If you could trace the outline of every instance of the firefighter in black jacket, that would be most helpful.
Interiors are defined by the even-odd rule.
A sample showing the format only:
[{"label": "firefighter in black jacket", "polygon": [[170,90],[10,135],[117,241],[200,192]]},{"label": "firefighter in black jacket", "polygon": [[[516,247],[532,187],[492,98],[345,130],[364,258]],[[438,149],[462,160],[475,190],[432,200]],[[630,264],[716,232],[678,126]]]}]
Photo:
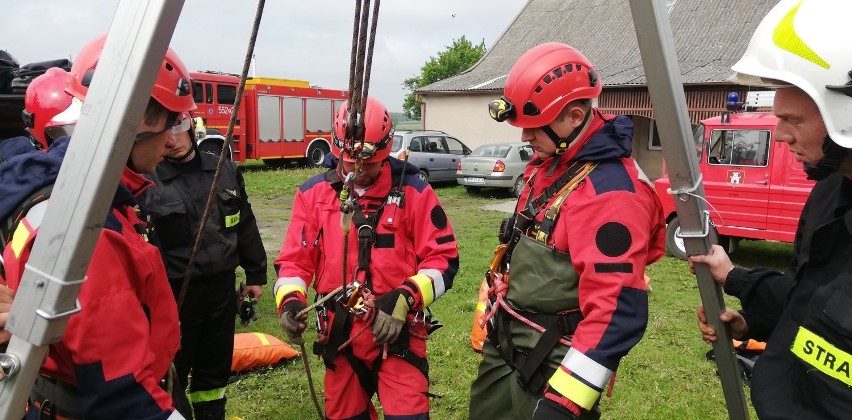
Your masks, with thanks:
[{"label": "firefighter in black jacket", "polygon": [[[236,309],[235,270],[238,265],[244,268],[247,286],[242,291],[242,295],[260,299],[266,279],[267,264],[265,251],[245,189],[243,177],[231,161],[224,164],[216,193],[218,198],[212,207],[184,300],[180,309],[181,347],[174,362],[181,382],[185,385],[188,375],[192,373],[189,393],[196,419],[225,419],[225,388],[231,372]],[[157,186],[146,194],[144,203],[152,219],[175,297],[178,298],[218,162],[218,156],[197,150],[189,118],[184,118],[185,130],[176,136],[176,144],[151,177]],[[197,132],[203,137],[203,125],[198,125]]]},{"label": "firefighter in black jacket", "polygon": [[[769,12],[758,27],[743,58],[733,66],[735,81],[745,84],[777,88],[773,111],[779,119],[773,138],[788,145],[811,179],[817,180],[801,214],[794,242],[795,257],[784,274],[764,269],[748,270],[734,267],[721,247],[715,245],[708,256],[693,256],[691,261],[708,264],[714,279],[729,294],[739,298],[743,309],[739,312],[729,309],[717,317],[731,326],[732,336],[737,339],[751,338],[767,342],[765,353],[755,363],[751,384],[751,398],[760,419],[852,419],[852,246],[852,112],[852,71],[852,46],[839,40],[852,36],[852,29],[847,21],[852,11],[852,3],[847,0],[783,0]],[[712,342],[717,338],[702,307],[698,307],[698,324],[705,341]]]}]

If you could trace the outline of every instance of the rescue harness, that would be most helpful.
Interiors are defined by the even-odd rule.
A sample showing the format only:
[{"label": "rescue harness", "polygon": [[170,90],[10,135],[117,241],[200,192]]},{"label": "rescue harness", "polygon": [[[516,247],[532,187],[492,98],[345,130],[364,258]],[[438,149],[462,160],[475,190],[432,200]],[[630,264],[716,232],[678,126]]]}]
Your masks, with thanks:
[{"label": "rescue harness", "polygon": [[[567,272],[576,277],[569,255],[556,250],[548,244],[565,199],[596,168],[597,162],[573,162],[568,169],[537,197],[533,198],[530,187],[525,208],[506,220],[501,227],[501,243],[486,276],[489,286],[489,309],[482,326],[487,328],[489,341],[497,348],[509,366],[518,371],[518,381],[522,388],[531,392],[538,393],[542,391],[552,373],[546,371],[544,363],[550,353],[559,343],[571,347],[570,339],[583,319],[577,296],[578,278],[573,282],[561,282],[559,287],[563,289],[556,296],[569,296],[569,307],[559,307],[565,300],[537,307],[535,303],[522,301],[514,302],[507,295],[510,289],[523,287],[532,290],[547,288],[549,280],[563,278]],[[526,352],[518,349],[512,339],[511,322],[519,322],[541,333],[532,350]],[[524,260],[514,264],[523,268],[516,271],[514,281],[510,281],[510,262],[514,253]],[[556,197],[540,222],[535,219],[554,196]],[[529,186],[535,178],[537,170],[530,177]],[[523,293],[515,292],[512,296],[519,296]],[[535,269],[535,274],[526,274]]]},{"label": "rescue harness", "polygon": [[[338,299],[327,299],[317,309],[317,326],[319,339],[313,344],[313,353],[323,357],[324,363],[328,369],[335,370],[334,358],[341,352],[346,356],[362,387],[368,395],[374,395],[377,389],[377,373],[382,361],[390,354],[401,358],[416,368],[428,379],[428,360],[408,350],[412,333],[409,328],[404,328],[396,342],[387,344],[386,353],[381,353],[376,361],[372,370],[362,361],[356,357],[348,345],[351,341],[352,328],[355,318],[361,316],[369,318],[373,309],[364,309],[364,303],[373,299],[372,291],[373,287],[370,265],[372,250],[381,237],[376,235],[376,229],[385,205],[391,201],[402,209],[404,202],[404,193],[403,188],[404,172],[391,175],[391,188],[375,210],[366,216],[358,201],[346,196],[353,201],[352,210],[352,221],[358,233],[358,264],[353,277],[353,282],[346,285]],[[335,169],[330,169],[326,176],[335,192],[342,197],[346,194],[346,187]],[[443,326],[437,321],[432,319],[431,311],[415,313],[415,322],[424,322],[429,333]],[[327,311],[332,311],[335,315],[331,325],[327,323],[328,316]],[[357,280],[358,272],[363,272],[364,283],[362,287]],[[325,295],[316,297],[325,300]]]}]

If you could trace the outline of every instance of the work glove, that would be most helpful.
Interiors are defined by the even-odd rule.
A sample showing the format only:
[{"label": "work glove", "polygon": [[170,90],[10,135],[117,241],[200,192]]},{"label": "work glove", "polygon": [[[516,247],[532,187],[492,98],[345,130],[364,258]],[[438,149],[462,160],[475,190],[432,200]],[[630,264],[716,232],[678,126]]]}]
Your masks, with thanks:
[{"label": "work glove", "polygon": [[379,344],[393,343],[397,340],[404,325],[410,308],[414,303],[414,299],[408,291],[399,289],[395,289],[375,299],[374,305],[377,310],[372,330],[375,337],[375,341]]},{"label": "work glove", "polygon": [[567,408],[553,401],[545,398],[539,400],[533,414],[532,420],[578,420],[578,416]]},{"label": "work glove", "polygon": [[282,313],[279,322],[287,337],[289,342],[295,345],[304,345],[304,340],[302,334],[306,328],[307,313],[303,314],[297,320],[297,314],[301,311],[306,308],[305,304],[298,300],[294,299],[283,304]]}]

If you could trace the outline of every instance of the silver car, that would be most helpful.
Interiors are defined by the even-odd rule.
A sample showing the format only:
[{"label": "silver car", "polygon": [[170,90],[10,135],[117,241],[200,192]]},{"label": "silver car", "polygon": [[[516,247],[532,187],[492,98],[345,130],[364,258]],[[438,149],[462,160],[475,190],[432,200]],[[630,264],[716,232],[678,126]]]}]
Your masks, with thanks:
[{"label": "silver car", "polygon": [[419,168],[417,176],[427,182],[448,181],[455,181],[455,171],[461,158],[471,153],[470,149],[457,139],[441,131],[428,130],[430,131],[396,131],[391,148],[391,155],[400,159],[405,159],[404,151],[409,150],[408,161]]},{"label": "silver car", "polygon": [[533,156],[533,149],[526,143],[519,142],[517,143],[491,144],[479,146],[468,156],[461,159],[456,172],[456,179],[459,184],[464,186],[469,192],[475,192],[484,187],[507,188],[517,197],[522,193],[524,181],[523,177],[524,169]]}]

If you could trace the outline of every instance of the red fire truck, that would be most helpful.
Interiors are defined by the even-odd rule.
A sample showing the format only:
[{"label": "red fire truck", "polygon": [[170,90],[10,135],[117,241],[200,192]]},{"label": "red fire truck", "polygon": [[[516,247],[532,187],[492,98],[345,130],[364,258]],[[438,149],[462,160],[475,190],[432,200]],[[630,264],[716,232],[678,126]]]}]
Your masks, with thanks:
[{"label": "red fire truck", "polygon": [[[319,166],[332,147],[331,131],[333,116],[347,97],[347,91],[322,88],[310,85],[309,81],[258,77],[247,78],[229,156],[236,162],[242,162],[248,159],[260,159],[268,163],[280,163],[293,160],[304,160]],[[194,98],[198,108],[193,115],[202,117],[208,129],[208,137],[199,144],[200,149],[219,153],[223,144],[236,97],[239,79],[236,75],[213,72],[192,72]]]},{"label": "red fire truck", "polygon": [[[695,149],[700,151],[700,168],[712,223],[717,235],[719,244],[733,253],[741,239],[763,239],[792,243],[803,205],[815,182],[806,179],[802,164],[796,161],[785,143],[771,141],[777,119],[771,112],[736,112],[730,114],[701,121],[694,131]],[[683,241],[678,235],[680,223],[675,212],[674,197],[666,191],[670,188],[669,176],[665,174],[654,183],[662,202],[667,219],[667,248],[672,255],[682,259],[687,259]],[[752,92],[746,102],[754,107],[772,106],[773,92]]]}]

